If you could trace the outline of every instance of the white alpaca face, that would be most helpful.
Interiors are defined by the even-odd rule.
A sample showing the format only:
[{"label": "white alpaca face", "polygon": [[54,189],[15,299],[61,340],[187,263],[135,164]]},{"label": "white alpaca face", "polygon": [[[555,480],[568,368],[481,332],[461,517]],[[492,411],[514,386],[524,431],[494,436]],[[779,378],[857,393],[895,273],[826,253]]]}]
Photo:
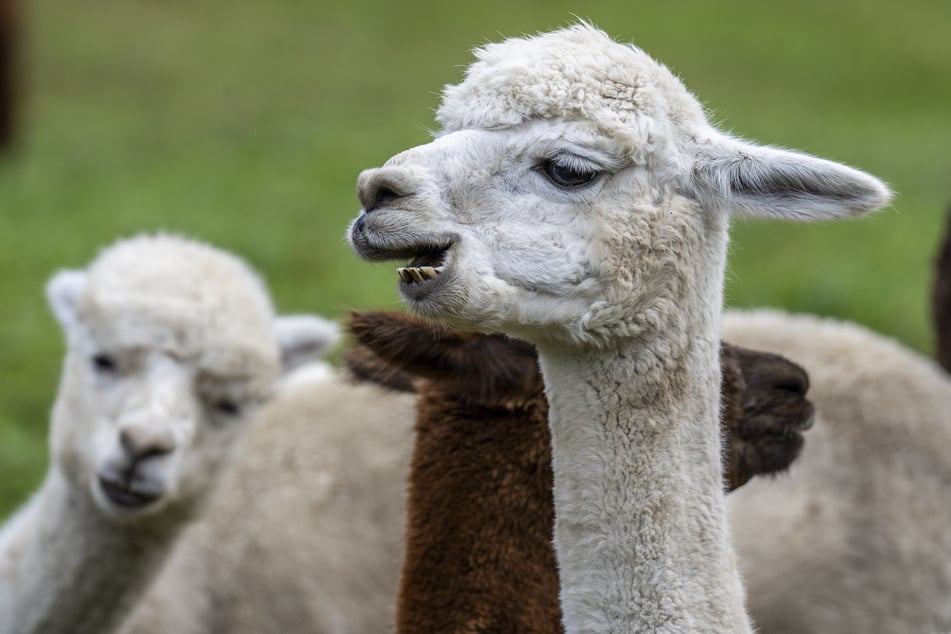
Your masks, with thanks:
[{"label": "white alpaca face", "polygon": [[668,212],[659,215],[657,201],[667,186],[643,166],[634,163],[621,145],[588,122],[534,121],[501,130],[466,130],[452,133],[393,157],[381,168],[363,172],[358,186],[365,209],[352,224],[347,236],[358,254],[369,260],[403,260],[408,268],[400,268],[399,292],[413,311],[467,328],[516,331],[527,337],[577,335],[594,316],[592,306],[614,299],[617,292],[632,293],[632,288],[618,289],[615,280],[626,263],[614,254],[639,249],[640,236],[620,234],[611,227],[638,221],[656,227],[682,215],[695,233],[704,230],[699,208],[678,197],[676,211],[668,204],[661,206]]},{"label": "white alpaca face", "polygon": [[227,374],[206,366],[189,351],[165,346],[132,345],[120,339],[87,334],[73,337],[54,417],[53,456],[72,480],[87,489],[102,511],[115,517],[134,517],[153,514],[170,504],[188,503],[201,495],[228,457],[258,405],[268,396],[269,383],[264,376]]},{"label": "white alpaca face", "polygon": [[167,507],[189,510],[210,489],[243,434],[257,406],[269,397],[282,369],[290,369],[322,351],[336,340],[337,328],[329,322],[313,316],[274,317],[269,298],[256,276],[233,256],[199,244],[169,236],[145,237],[120,242],[106,251],[85,271],[60,271],[47,286],[48,298],[68,340],[68,353],[53,415],[51,442],[54,463],[77,488],[88,493],[105,514],[119,518],[150,516]]}]

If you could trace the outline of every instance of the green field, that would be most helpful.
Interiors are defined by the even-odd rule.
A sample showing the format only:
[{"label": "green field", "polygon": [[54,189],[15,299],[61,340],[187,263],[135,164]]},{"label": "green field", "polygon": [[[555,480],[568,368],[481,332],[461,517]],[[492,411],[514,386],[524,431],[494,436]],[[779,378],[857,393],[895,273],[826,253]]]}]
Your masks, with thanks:
[{"label": "green field", "polygon": [[77,3],[36,0],[26,15],[24,119],[18,151],[0,163],[0,518],[21,502],[45,470],[47,415],[55,390],[63,342],[44,304],[42,286],[55,269],[85,264],[99,247],[122,235],[160,229],[190,234],[242,254],[266,275],[280,309],[341,316],[350,308],[397,307],[392,266],[369,267],[350,254],[341,236],[359,206],[353,190],[357,172],[427,138],[441,85],[458,80],[473,45],[560,26],[579,16],[641,46],[673,68],[710,108],[724,128],[763,142],[793,147],[859,166],[889,181],[898,193],[893,208],[865,220],[832,225],[794,225],[768,221],[740,222],[734,231],[727,299],[732,306],[770,305],[848,318],[869,325],[927,353],[933,345],[927,311],[930,263],[951,191],[951,11],[948,0],[729,2],[507,2],[483,0],[477,3],[249,0],[99,0]]}]

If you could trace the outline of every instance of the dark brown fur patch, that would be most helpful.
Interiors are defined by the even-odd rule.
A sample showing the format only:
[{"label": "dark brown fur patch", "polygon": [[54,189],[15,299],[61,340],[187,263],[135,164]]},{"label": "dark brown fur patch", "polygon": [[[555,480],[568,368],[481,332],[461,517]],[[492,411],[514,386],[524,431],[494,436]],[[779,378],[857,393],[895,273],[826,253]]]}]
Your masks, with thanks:
[{"label": "dark brown fur patch", "polygon": [[936,354],[938,363],[947,371],[951,373],[951,207],[949,207],[946,222],[944,236],[935,263],[935,274],[932,290],[932,312],[936,335]]},{"label": "dark brown fur patch", "polygon": [[476,403],[499,403],[535,398],[544,388],[538,367],[535,349],[530,344],[501,335],[487,335],[451,329],[405,313],[385,312],[354,312],[349,323],[350,330],[359,343],[381,359],[405,372],[435,381],[458,398],[468,399]]},{"label": "dark brown fur patch", "polygon": [[729,490],[737,488],[757,474],[775,474],[786,470],[801,452],[804,442],[801,432],[809,428],[814,420],[814,406],[806,397],[809,385],[808,375],[801,367],[778,355],[743,348],[724,343],[721,348],[721,364],[723,368],[723,390],[724,414],[721,421],[727,442],[725,472]]},{"label": "dark brown fur patch", "polygon": [[0,151],[7,150],[12,146],[15,133],[18,89],[18,76],[17,72],[19,65],[18,9],[19,0],[0,0]]},{"label": "dark brown fur patch", "polygon": [[343,358],[344,364],[357,380],[377,384],[401,392],[415,392],[414,382],[415,375],[385,361],[368,347],[363,345],[349,347],[344,353]]}]

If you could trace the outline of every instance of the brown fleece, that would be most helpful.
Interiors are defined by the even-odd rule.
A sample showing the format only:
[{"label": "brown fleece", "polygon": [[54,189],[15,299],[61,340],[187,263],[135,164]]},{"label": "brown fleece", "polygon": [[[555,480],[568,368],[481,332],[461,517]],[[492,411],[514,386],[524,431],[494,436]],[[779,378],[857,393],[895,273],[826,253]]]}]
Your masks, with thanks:
[{"label": "brown fleece", "polygon": [[[358,376],[400,388],[412,384],[417,393],[416,443],[410,471],[406,547],[397,611],[397,633],[441,633],[561,632],[557,570],[552,544],[553,508],[547,404],[533,346],[501,335],[484,335],[447,329],[404,313],[353,313],[349,327],[359,343],[345,354],[345,360]],[[812,422],[812,405],[804,396],[809,383],[803,370],[779,356],[762,354],[723,344],[722,355],[728,487],[737,487],[757,473],[784,470],[802,449],[801,431]],[[769,415],[771,401],[782,404],[774,419]]]},{"label": "brown fleece", "polygon": [[801,452],[804,442],[801,432],[809,428],[814,420],[814,406],[805,396],[809,386],[808,375],[803,368],[779,355],[751,350],[723,342],[721,348],[723,414],[721,420],[725,441],[724,475],[730,491],[744,485],[753,475],[774,474],[785,471]]},{"label": "brown fleece", "polygon": [[951,208],[949,208],[946,223],[945,231],[935,263],[935,275],[932,291],[932,310],[936,336],[936,354],[938,363],[947,371],[951,373]]},{"label": "brown fleece", "polygon": [[17,88],[18,48],[19,44],[18,29],[18,0],[0,0],[0,151],[6,150],[12,145],[14,137],[17,94]]}]

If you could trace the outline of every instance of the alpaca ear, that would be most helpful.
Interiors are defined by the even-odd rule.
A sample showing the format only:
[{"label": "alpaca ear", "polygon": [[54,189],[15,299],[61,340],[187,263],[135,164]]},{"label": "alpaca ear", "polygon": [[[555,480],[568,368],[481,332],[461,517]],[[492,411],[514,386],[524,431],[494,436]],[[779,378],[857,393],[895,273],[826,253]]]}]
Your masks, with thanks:
[{"label": "alpaca ear", "polygon": [[722,135],[697,144],[690,186],[701,203],[747,215],[811,221],[857,216],[876,210],[889,202],[891,195],[889,188],[879,180],[857,169],[802,153],[754,144]]},{"label": "alpaca ear", "polygon": [[280,350],[283,372],[288,372],[324,354],[341,339],[340,330],[335,322],[312,315],[294,315],[276,317],[273,326],[274,336]]},{"label": "alpaca ear", "polygon": [[46,286],[46,294],[49,305],[55,317],[65,331],[70,332],[75,328],[78,322],[77,308],[79,300],[88,285],[88,274],[82,270],[60,270],[48,282]]}]

